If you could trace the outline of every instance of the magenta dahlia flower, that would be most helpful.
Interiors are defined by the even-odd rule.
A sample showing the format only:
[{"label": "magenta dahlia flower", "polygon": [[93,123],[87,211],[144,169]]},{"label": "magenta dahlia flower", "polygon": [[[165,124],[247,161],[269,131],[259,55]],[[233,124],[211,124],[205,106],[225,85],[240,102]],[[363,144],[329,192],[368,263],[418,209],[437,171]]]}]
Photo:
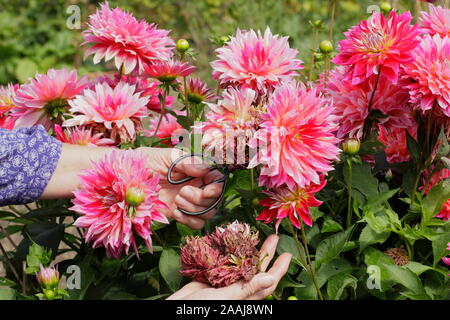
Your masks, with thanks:
[{"label": "magenta dahlia flower", "polygon": [[103,58],[107,61],[113,59],[118,70],[123,67],[124,74],[128,74],[135,70],[142,72],[145,64],[158,62],[162,60],[170,59],[173,55],[174,41],[168,36],[169,31],[157,28],[156,24],[148,24],[145,20],[138,21],[129,13],[123,11],[119,8],[111,9],[106,1],[97,12],[89,17],[89,29],[83,32],[85,41],[81,44],[93,44],[85,53],[85,58],[94,54],[93,60],[95,64],[99,63]]},{"label": "magenta dahlia flower", "polygon": [[156,63],[152,64],[148,64],[144,66],[145,72],[147,76],[157,79],[161,82],[172,82],[179,77],[184,77],[188,76],[196,70],[196,68],[187,63],[171,59],[166,61],[160,61]]},{"label": "magenta dahlia flower", "polygon": [[410,101],[418,108],[424,112],[431,109],[436,105],[448,117],[450,117],[450,47],[450,37],[447,36],[442,38],[438,35],[433,36],[425,35],[421,44],[415,51],[415,60],[404,68],[408,77],[412,78],[413,83],[408,86],[411,98]]},{"label": "magenta dahlia flower", "polygon": [[30,80],[30,83],[22,85],[17,91],[14,100],[16,107],[11,111],[11,115],[17,118],[15,127],[20,128],[40,124],[49,129],[53,126],[52,120],[60,121],[60,117],[67,111],[68,105],[68,101],[84,90],[88,84],[88,80],[86,76],[78,79],[76,69],[70,72],[66,69],[59,70],[51,69],[45,75],[37,74],[35,78]]},{"label": "magenta dahlia flower", "polygon": [[63,126],[67,127],[80,126],[90,126],[94,127],[99,124],[109,131],[109,137],[118,143],[122,143],[128,141],[133,141],[136,137],[136,132],[141,128],[141,119],[148,116],[147,104],[149,99],[146,97],[141,97],[140,93],[136,93],[136,89],[134,85],[129,85],[128,83],[120,82],[113,88],[105,82],[95,84],[95,90],[87,89],[80,95],[77,95],[73,100],[69,101],[70,111],[74,116],[64,122]]},{"label": "magenta dahlia flower", "polygon": [[423,26],[423,30],[432,36],[436,34],[440,35],[442,38],[446,36],[450,36],[450,9],[444,8],[440,6],[434,6],[430,4],[429,7],[429,13],[424,11],[420,14],[422,15],[420,20]]},{"label": "magenta dahlia flower", "polygon": [[96,146],[113,146],[115,142],[111,139],[103,138],[103,133],[98,133],[94,134],[91,129],[81,127],[69,128],[64,130],[61,126],[55,124],[54,130],[56,134],[57,139],[62,142],[65,143],[77,145]]},{"label": "magenta dahlia flower", "polygon": [[152,243],[150,226],[155,221],[168,224],[168,219],[159,211],[168,207],[159,200],[158,193],[160,188],[159,183],[159,175],[154,173],[147,165],[147,157],[139,151],[132,150],[122,151],[114,150],[99,161],[92,164],[92,168],[87,170],[80,176],[82,186],[74,192],[73,207],[70,209],[82,215],[75,222],[75,226],[87,229],[84,235],[87,242],[92,242],[94,248],[105,246],[108,256],[119,258],[123,253],[128,254],[130,246],[138,253],[135,236],[139,236],[144,240],[148,250],[152,252]]},{"label": "magenta dahlia flower", "polygon": [[320,176],[333,169],[331,161],[337,159],[339,152],[337,145],[339,141],[334,134],[336,127],[335,118],[332,114],[333,110],[326,100],[319,96],[316,89],[307,89],[304,84],[290,83],[277,88],[270,99],[267,109],[267,114],[262,115],[264,122],[260,125],[261,129],[256,133],[249,146],[258,149],[258,153],[251,161],[250,168],[262,163],[263,167],[259,179],[260,185],[270,188],[280,187],[285,184],[293,190],[299,187],[304,188],[312,183],[320,184]]},{"label": "magenta dahlia flower", "polygon": [[181,249],[181,272],[183,276],[192,278],[197,281],[209,284],[214,287],[223,287],[228,286],[240,280],[248,281],[259,272],[260,259],[257,247],[259,240],[258,232],[252,231],[249,225],[235,221],[227,226],[217,228],[212,234],[202,237],[186,237],[186,243]]},{"label": "magenta dahlia flower", "polygon": [[252,89],[262,95],[265,95],[282,82],[288,80],[297,75],[297,71],[303,68],[301,60],[295,59],[298,53],[297,50],[290,48],[287,37],[281,37],[272,34],[270,29],[266,28],[263,36],[260,31],[256,32],[254,30],[246,31],[242,31],[238,29],[236,35],[230,39],[224,47],[216,50],[218,60],[211,63],[214,71],[214,78],[219,80],[220,84],[224,87],[233,86],[238,86]]},{"label": "magenta dahlia flower", "polygon": [[394,83],[398,81],[401,65],[414,61],[413,50],[420,44],[420,35],[421,31],[418,25],[411,25],[412,15],[408,12],[399,15],[394,11],[392,11],[387,19],[382,13],[374,12],[372,16],[367,20],[363,21],[357,26],[353,27],[343,34],[347,37],[339,42],[339,54],[332,60],[336,64],[350,67],[347,77],[353,85],[357,85],[363,82],[369,78],[380,73]]},{"label": "magenta dahlia flower", "polygon": [[260,200],[260,206],[266,207],[256,219],[268,224],[275,220],[275,229],[278,230],[279,225],[284,218],[288,218],[296,228],[301,228],[302,222],[309,226],[312,226],[313,222],[309,209],[311,207],[318,207],[323,203],[315,198],[315,194],[324,188],[327,183],[321,175],[319,184],[315,184],[313,183],[303,188],[298,187],[292,190],[284,186],[264,192],[268,197]]},{"label": "magenta dahlia flower", "polygon": [[[450,266],[450,256],[446,256],[448,257],[444,257],[442,260],[445,264]],[[447,250],[450,251],[450,241],[448,244]],[[450,274],[449,275],[450,277]]]}]

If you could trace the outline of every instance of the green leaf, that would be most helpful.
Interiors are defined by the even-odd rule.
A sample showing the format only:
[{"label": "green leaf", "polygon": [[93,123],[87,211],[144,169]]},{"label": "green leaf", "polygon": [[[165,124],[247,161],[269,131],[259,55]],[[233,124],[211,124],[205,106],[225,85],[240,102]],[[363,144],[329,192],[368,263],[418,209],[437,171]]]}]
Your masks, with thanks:
[{"label": "green leaf", "polygon": [[401,267],[408,269],[418,276],[419,276],[424,272],[429,270],[433,270],[433,268],[414,261],[410,261],[409,263]]},{"label": "green leaf", "polygon": [[327,216],[324,219],[323,225],[321,231],[323,233],[327,233],[331,232],[333,233],[337,232],[342,231],[344,230],[342,226],[331,218]]},{"label": "green leaf", "polygon": [[426,198],[424,199],[422,207],[423,215],[422,221],[422,225],[427,225],[430,221],[433,218],[437,215],[442,208],[443,204],[450,198],[450,179],[446,179],[439,184],[433,187],[429,192]]},{"label": "green leaf", "polygon": [[26,260],[27,264],[26,273],[34,275],[40,269],[40,265],[47,266],[51,261],[52,251],[47,249],[46,248],[35,243],[34,243],[29,247],[29,251]]},{"label": "green leaf", "polygon": [[321,265],[317,272],[317,278],[318,286],[321,287],[331,278],[339,274],[343,273],[347,273],[355,269],[349,262],[342,258],[337,258]]},{"label": "green leaf", "polygon": [[378,211],[380,212],[372,213],[370,212],[366,214],[362,220],[368,223],[368,224],[375,232],[380,233],[385,232],[389,230],[391,230],[391,225],[389,219],[389,218],[384,211]]},{"label": "green leaf", "polygon": [[447,251],[448,243],[450,243],[450,233],[445,233],[437,237],[432,241],[433,259],[433,266],[436,267],[437,263],[450,252]]},{"label": "green leaf", "polygon": [[391,198],[400,190],[398,189],[394,189],[396,190],[391,190],[387,192],[382,192],[368,198],[368,200],[365,205],[364,207],[364,211],[367,212],[375,212],[380,211],[383,207],[384,209],[384,204]]},{"label": "green leaf", "polygon": [[352,288],[355,294],[357,286],[358,279],[348,273],[343,273],[337,275],[333,277],[328,281],[327,288],[327,294],[329,300],[339,300],[345,292],[345,289],[349,287]]},{"label": "green leaf", "polygon": [[372,229],[368,224],[362,231],[359,238],[360,249],[360,252],[364,251],[364,249],[368,246],[372,244],[379,243],[384,243],[390,235],[390,231],[381,232],[377,232]]},{"label": "green leaf", "polygon": [[180,223],[176,223],[176,225],[178,232],[182,238],[189,236],[201,236],[201,231],[199,230],[194,230],[185,225]]},{"label": "green leaf", "polygon": [[[293,257],[293,261],[300,266],[302,266],[298,249],[296,242],[293,237],[282,234],[279,236],[279,240],[277,248],[277,253],[281,255],[281,254],[286,252],[291,253]],[[303,247],[300,243],[300,247],[302,251],[303,256],[305,256],[305,252]]]},{"label": "green leaf", "polygon": [[179,289],[182,278],[180,271],[180,257],[178,253],[174,249],[168,248],[164,248],[162,252],[161,257],[159,263],[159,267],[161,275],[168,285],[170,289],[174,292]]},{"label": "green leaf", "polygon": [[16,298],[16,291],[10,288],[0,288],[0,300],[15,300]]},{"label": "green leaf", "polygon": [[[357,190],[363,194],[368,198],[372,196],[376,196],[378,193],[378,180],[373,177],[371,170],[370,164],[364,162],[360,164],[354,164],[352,167],[352,188]],[[344,176],[346,184],[348,185],[348,170],[349,170],[348,166],[344,166]]]},{"label": "green leaf", "polygon": [[416,294],[424,294],[425,292],[423,285],[418,276],[409,269],[400,267],[396,265],[390,265],[386,264],[382,266],[387,270],[388,279],[400,284],[410,290]]},{"label": "green leaf", "polygon": [[421,153],[419,143],[409,134],[408,130],[406,130],[407,140],[407,144],[408,150],[410,154],[414,161],[414,162],[418,163],[420,159],[420,155]]},{"label": "green leaf", "polygon": [[280,281],[278,285],[276,290],[280,295],[282,294],[284,289],[287,288],[299,288],[304,287],[304,285],[293,281],[289,276],[290,275],[285,275]]},{"label": "green leaf", "polygon": [[317,248],[316,253],[315,260],[317,263],[319,265],[326,262],[331,260],[338,256],[343,249],[346,242],[348,241],[353,230],[353,226],[347,230],[333,235],[327,238],[321,242]]}]

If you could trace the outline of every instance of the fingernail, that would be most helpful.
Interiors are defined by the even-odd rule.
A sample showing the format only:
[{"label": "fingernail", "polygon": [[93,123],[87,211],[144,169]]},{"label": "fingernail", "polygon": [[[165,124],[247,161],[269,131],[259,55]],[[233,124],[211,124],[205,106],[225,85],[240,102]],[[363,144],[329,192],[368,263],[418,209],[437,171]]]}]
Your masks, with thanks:
[{"label": "fingernail", "polygon": [[272,275],[268,274],[261,274],[259,277],[258,281],[260,282],[261,286],[266,287],[266,288],[272,286],[274,283],[275,279]]},{"label": "fingernail", "polygon": [[194,168],[198,170],[205,170],[209,168],[209,167],[210,166],[205,163],[200,163],[198,164],[193,164]]}]

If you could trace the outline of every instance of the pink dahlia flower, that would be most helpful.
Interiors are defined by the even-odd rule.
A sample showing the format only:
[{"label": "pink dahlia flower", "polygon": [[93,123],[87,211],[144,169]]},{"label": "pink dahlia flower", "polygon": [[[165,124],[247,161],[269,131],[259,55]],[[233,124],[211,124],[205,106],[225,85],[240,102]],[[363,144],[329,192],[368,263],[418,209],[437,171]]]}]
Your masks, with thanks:
[{"label": "pink dahlia flower", "polygon": [[379,125],[379,134],[378,138],[381,143],[385,146],[385,151],[388,163],[392,163],[405,162],[412,160],[408,149],[407,142],[407,137],[406,132],[408,131],[413,138],[417,138],[417,126],[413,126],[409,129],[403,128],[387,127],[383,125]]},{"label": "pink dahlia flower", "polygon": [[285,184],[294,191],[297,187],[304,188],[312,183],[321,184],[320,176],[333,169],[331,161],[337,159],[339,152],[337,145],[339,141],[334,134],[336,127],[335,118],[332,114],[333,110],[326,100],[319,96],[316,89],[308,89],[302,84],[291,83],[277,88],[271,98],[267,108],[267,114],[262,115],[264,122],[260,125],[261,129],[256,134],[250,145],[254,148],[258,147],[258,154],[251,160],[250,167],[263,164],[259,181],[260,185],[270,188],[280,187]]},{"label": "pink dahlia flower", "polygon": [[182,86],[180,92],[184,100],[187,93],[188,98],[188,102],[196,104],[200,104],[200,103],[212,100],[216,97],[214,93],[208,88],[206,84],[202,82],[199,78],[191,78],[187,80],[186,87]]},{"label": "pink dahlia flower", "polygon": [[257,218],[257,220],[269,223],[275,220],[275,229],[278,230],[279,225],[284,218],[288,218],[296,228],[301,228],[302,222],[309,226],[312,226],[313,222],[309,209],[311,207],[318,207],[323,203],[315,198],[315,194],[324,188],[326,184],[326,182],[322,176],[318,185],[313,183],[304,188],[298,187],[292,190],[284,186],[264,192],[269,197],[260,200],[260,206],[266,207]]},{"label": "pink dahlia flower", "polygon": [[401,65],[414,61],[413,50],[420,44],[420,37],[421,29],[416,25],[411,25],[412,15],[408,12],[398,14],[392,10],[387,20],[382,13],[375,12],[368,20],[363,21],[357,26],[353,27],[343,34],[347,37],[339,42],[339,54],[332,60],[336,64],[350,67],[347,77],[351,81],[353,85],[357,85],[372,77],[380,72],[385,77],[395,84],[398,81]]},{"label": "pink dahlia flower", "polygon": [[43,288],[52,289],[58,288],[59,281],[60,279],[60,275],[56,268],[55,267],[51,267],[45,268],[41,263],[40,267],[40,271],[36,273],[36,279],[38,282]]},{"label": "pink dahlia flower", "polygon": [[85,42],[81,45],[88,44],[93,44],[85,53],[85,58],[94,54],[93,60],[95,64],[99,63],[103,58],[107,61],[113,59],[118,70],[123,67],[124,74],[128,74],[135,70],[142,72],[145,64],[157,62],[161,60],[167,60],[173,56],[174,41],[168,36],[169,31],[157,28],[156,24],[148,24],[145,20],[138,21],[129,13],[123,11],[119,8],[111,9],[106,1],[97,12],[89,17],[89,29],[83,32]]},{"label": "pink dahlia flower", "polygon": [[[442,260],[444,263],[450,266],[450,256],[446,256],[448,257],[444,257]],[[448,244],[447,250],[450,251],[450,241]],[[450,277],[450,274],[449,275]]]},{"label": "pink dahlia flower", "polygon": [[96,146],[113,146],[115,142],[111,139],[104,138],[102,133],[93,134],[91,129],[84,128],[80,127],[76,127],[72,129],[67,129],[63,130],[61,126],[55,124],[54,130],[56,134],[57,139],[62,142],[65,143],[77,145]]},{"label": "pink dahlia flower", "polygon": [[405,69],[407,76],[415,80],[408,87],[410,91],[411,103],[415,104],[418,108],[424,112],[431,109],[436,104],[447,117],[450,117],[450,47],[450,37],[447,36],[442,38],[438,35],[433,36],[425,35],[421,45],[415,51],[415,61],[407,65]]},{"label": "pink dahlia flower", "polygon": [[15,107],[14,100],[16,93],[19,88],[19,85],[8,84],[7,86],[0,86],[0,128],[12,130],[14,127],[16,118],[11,116],[10,115],[10,111]]},{"label": "pink dahlia flower", "polygon": [[[157,132],[156,137],[160,139],[164,139],[163,143],[169,146],[173,146],[177,145],[180,141],[180,137],[186,132],[181,125],[177,122],[177,118],[171,114],[167,113],[163,116]],[[150,128],[149,130],[144,130],[144,135],[148,137],[153,137],[156,129],[160,120],[160,116],[156,117],[153,117],[149,124]],[[179,115],[185,115],[185,112],[178,112]]]},{"label": "pink dahlia flower", "polygon": [[295,59],[298,53],[297,50],[290,48],[287,37],[280,37],[277,35],[272,35],[271,31],[268,27],[262,36],[261,31],[255,32],[254,30],[246,31],[242,31],[238,29],[236,35],[222,48],[215,50],[219,59],[211,63],[214,71],[214,78],[219,80],[222,87],[237,86],[253,89],[263,96],[272,91],[274,87],[287,80],[291,80],[296,75],[298,70],[303,69],[301,60]]},{"label": "pink dahlia flower", "polygon": [[436,34],[440,35],[442,38],[446,36],[450,36],[450,9],[444,8],[440,6],[434,6],[430,4],[429,7],[429,12],[422,12],[421,14],[422,16],[420,20],[423,26],[423,30],[432,36]]},{"label": "pink dahlia flower", "polygon": [[82,215],[75,222],[75,226],[87,229],[84,235],[87,242],[92,242],[94,248],[105,246],[108,256],[119,258],[123,253],[128,254],[130,246],[138,253],[135,237],[136,234],[143,239],[149,251],[152,252],[152,243],[150,226],[155,221],[168,224],[168,219],[159,211],[168,207],[158,199],[159,185],[159,176],[146,166],[147,157],[139,151],[130,150],[126,151],[118,151],[114,150],[99,161],[92,164],[92,169],[86,170],[80,177],[82,186],[74,192],[73,207],[70,209]]},{"label": "pink dahlia flower", "polygon": [[[339,126],[337,132],[337,137],[342,139],[350,137],[360,139],[363,134],[364,123],[369,115],[369,105],[375,85],[376,78],[369,79],[364,85],[353,86],[350,81],[345,79],[349,69],[340,67],[332,71],[329,76],[328,81],[322,90],[327,93],[334,109],[334,113],[339,119]],[[381,77],[372,101],[371,110],[377,110],[384,116],[377,120],[386,126],[394,128],[408,128],[414,125],[414,121],[411,108],[408,103],[409,97],[409,93],[403,80],[397,84],[393,84],[385,78]]]},{"label": "pink dahlia flower", "polygon": [[196,68],[187,63],[171,59],[167,61],[160,61],[153,64],[149,64],[145,65],[145,72],[147,76],[157,79],[162,82],[172,82],[177,79],[175,78],[188,76],[196,70]]},{"label": "pink dahlia flower", "polygon": [[98,123],[109,131],[109,137],[118,143],[122,143],[128,141],[133,141],[136,137],[137,127],[140,131],[141,123],[141,119],[148,115],[147,105],[149,99],[146,97],[141,97],[140,93],[136,93],[136,86],[121,82],[113,88],[106,83],[99,83],[95,85],[95,90],[87,89],[82,93],[69,102],[70,108],[70,112],[74,115],[72,119],[66,120],[63,125],[64,127],[83,126],[90,126],[95,127]]},{"label": "pink dahlia flower", "polygon": [[17,91],[14,100],[16,107],[11,111],[12,116],[17,117],[15,128],[20,128],[40,124],[49,129],[53,126],[52,120],[60,120],[60,118],[67,110],[69,100],[81,93],[88,84],[88,80],[86,76],[78,80],[76,69],[70,72],[66,69],[59,70],[51,69],[45,75],[37,74],[35,79],[31,79],[29,84],[22,85]]}]

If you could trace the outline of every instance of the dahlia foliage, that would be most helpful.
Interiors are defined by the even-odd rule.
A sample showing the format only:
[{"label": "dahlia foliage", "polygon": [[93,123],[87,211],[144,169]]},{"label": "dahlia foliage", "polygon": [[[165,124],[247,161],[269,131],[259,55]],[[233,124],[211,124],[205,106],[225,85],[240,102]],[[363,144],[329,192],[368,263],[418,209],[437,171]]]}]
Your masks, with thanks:
[{"label": "dahlia foliage", "polygon": [[[33,228],[26,225],[24,231],[39,244],[50,245],[54,250],[62,240],[74,251],[84,273],[94,277],[81,291],[91,297],[111,286],[111,279],[121,279],[114,292],[124,291],[138,283],[137,297],[164,296],[181,288],[182,276],[216,287],[224,287],[239,281],[247,281],[260,271],[264,258],[258,250],[259,241],[273,233],[281,235],[277,253],[290,252],[294,257],[289,273],[274,295],[277,299],[293,295],[301,299],[341,299],[374,296],[381,299],[448,299],[448,245],[450,237],[450,9],[431,5],[414,24],[411,12],[374,13],[342,35],[336,52],[329,46],[311,54],[314,65],[305,66],[311,71],[308,80],[298,51],[291,47],[288,37],[276,34],[271,30],[238,30],[214,50],[211,79],[204,81],[198,77],[194,49],[177,46],[167,31],[105,3],[90,18],[84,35],[85,58],[92,57],[95,64],[103,62],[110,72],[88,77],[66,69],[51,69],[23,84],[0,87],[0,128],[11,129],[40,124],[63,143],[95,148],[108,147],[112,150],[80,175],[80,184],[71,202],[37,203],[38,210],[26,217],[47,226],[78,229],[66,232],[52,231],[60,236],[58,243],[41,241]],[[203,231],[194,231],[179,223],[169,222],[175,204],[162,202],[175,189],[163,172],[151,170],[142,147],[179,148],[188,153],[201,154],[228,179],[217,215],[207,222]],[[380,290],[365,288],[367,267],[376,265],[381,271]],[[55,278],[57,273],[43,270],[37,277],[40,284]],[[318,53],[325,57],[325,63],[315,59]],[[201,188],[207,181],[195,181]]]}]

